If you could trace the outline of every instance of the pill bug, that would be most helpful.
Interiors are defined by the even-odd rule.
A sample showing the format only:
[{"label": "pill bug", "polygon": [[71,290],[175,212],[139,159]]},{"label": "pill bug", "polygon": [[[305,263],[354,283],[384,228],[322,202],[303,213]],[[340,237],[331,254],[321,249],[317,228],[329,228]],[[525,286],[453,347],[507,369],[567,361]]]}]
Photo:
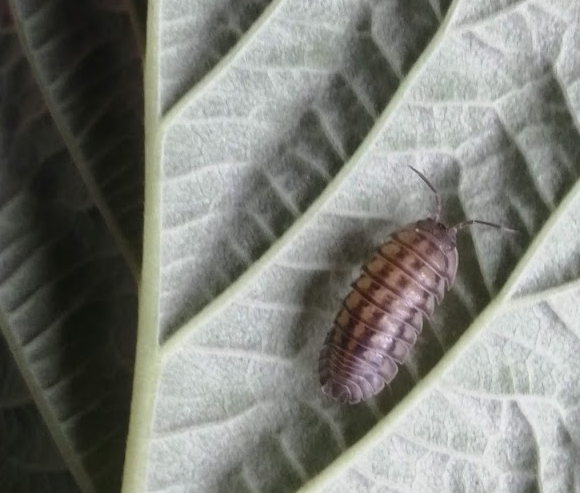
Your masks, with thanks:
[{"label": "pill bug", "polygon": [[352,289],[343,301],[341,307],[325,340],[319,357],[319,373],[322,390],[330,398],[346,403],[355,404],[374,396],[393,380],[398,371],[398,365],[405,362],[422,328],[423,317],[429,318],[454,282],[458,265],[458,252],[456,246],[456,235],[458,230],[475,223],[486,225],[512,232],[516,231],[500,225],[480,220],[467,220],[449,228],[440,221],[441,203],[439,193],[424,175],[414,168],[409,166],[424,181],[434,194],[435,205],[431,217],[423,219],[392,234],[391,239],[380,246],[374,255],[362,268],[361,274],[351,285]]}]

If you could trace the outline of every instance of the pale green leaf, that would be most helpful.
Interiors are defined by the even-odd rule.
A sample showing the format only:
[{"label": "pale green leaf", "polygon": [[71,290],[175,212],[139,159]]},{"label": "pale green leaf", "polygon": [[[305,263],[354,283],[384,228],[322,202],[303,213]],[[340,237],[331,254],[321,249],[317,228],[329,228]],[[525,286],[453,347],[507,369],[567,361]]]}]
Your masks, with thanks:
[{"label": "pale green leaf", "polygon": [[[120,485],[131,393],[136,313],[135,283],[127,263],[82,181],[45,105],[15,32],[7,27],[0,35],[0,329],[47,428],[62,457],[62,463],[53,447],[48,446],[45,428],[39,421],[33,404],[24,403],[16,409],[4,409],[2,417],[2,452],[7,461],[1,464],[3,476],[10,480],[10,468],[22,467],[11,491],[43,491],[44,485],[56,491],[72,491],[72,481],[62,470],[64,463],[83,492],[116,491]],[[9,365],[4,363],[0,377],[5,386],[13,379]]]},{"label": "pale green leaf", "polygon": [[158,8],[154,3],[159,3],[159,22],[159,44],[160,56],[158,61],[163,83],[159,87],[158,105],[156,111],[165,112],[180,98],[200,81],[204,75],[227,55],[262,13],[269,3],[277,4],[280,0],[201,0],[194,2],[171,0],[162,3],[154,2],[153,8]]},{"label": "pale green leaf", "polygon": [[[574,491],[579,487],[580,387],[578,304],[580,264],[580,83],[580,6],[574,1],[324,1],[271,1],[247,31],[238,32],[234,48],[202,78],[196,61],[210,52],[215,40],[198,26],[212,26],[211,10],[204,2],[150,1],[148,24],[146,225],[140,336],[124,491],[283,492],[344,492]],[[349,407],[330,402],[320,392],[317,373],[318,352],[338,307],[361,263],[395,228],[426,216],[433,202],[429,190],[406,165],[423,169],[442,194],[445,220],[453,224],[470,216],[519,228],[519,236],[479,226],[460,233],[460,268],[457,282],[423,332],[410,359],[390,387],[371,402]]]},{"label": "pale green leaf", "polygon": [[162,220],[161,249],[160,337],[165,338],[181,323],[227,287],[276,241],[319,195],[358,148],[398,86],[399,82],[438,28],[442,10],[422,1],[414,1],[398,7],[387,2],[373,6],[364,2],[272,2],[230,53],[201,83],[187,91],[181,86],[174,90],[176,64],[186,72],[200,50],[202,55],[213,49],[186,43],[193,56],[178,56],[183,46],[175,38],[181,31],[198,32],[198,24],[204,24],[209,13],[198,4],[172,0],[159,2],[158,90],[151,88],[163,109],[173,97],[165,92],[184,96],[162,118],[157,136],[162,169],[161,193],[164,201],[159,211]]},{"label": "pale green leaf", "polygon": [[20,36],[46,102],[93,200],[97,205],[136,275],[140,268],[143,204],[143,110],[142,63],[135,39],[132,20],[125,9],[113,8],[113,2],[102,0],[13,0],[11,5]]}]

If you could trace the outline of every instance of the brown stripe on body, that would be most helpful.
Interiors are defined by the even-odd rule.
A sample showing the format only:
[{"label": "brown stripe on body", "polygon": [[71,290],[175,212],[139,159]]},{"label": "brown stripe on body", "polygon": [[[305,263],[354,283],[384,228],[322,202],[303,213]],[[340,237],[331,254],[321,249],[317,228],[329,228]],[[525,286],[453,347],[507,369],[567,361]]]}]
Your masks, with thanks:
[{"label": "brown stripe on body", "polygon": [[379,255],[398,267],[414,279],[426,290],[431,292],[440,302],[443,298],[445,287],[445,279],[440,275],[420,257],[409,248],[396,242],[390,241],[381,246],[378,252]]},{"label": "brown stripe on body", "polygon": [[370,352],[365,355],[365,349],[357,345],[355,341],[350,340],[334,326],[332,330],[333,334],[333,338],[331,342],[328,346],[329,351],[331,366],[348,368],[352,372],[360,373],[369,372],[376,372],[379,367],[382,363],[384,356],[376,352]]},{"label": "brown stripe on body", "polygon": [[376,254],[373,258],[362,267],[362,273],[366,274],[379,284],[398,296],[410,307],[414,307],[413,301],[407,297],[404,298],[401,296],[402,286],[398,286],[399,275],[402,271]]},{"label": "brown stripe on body", "polygon": [[382,319],[380,323],[373,326],[358,318],[356,314],[351,313],[347,308],[343,306],[334,320],[334,324],[349,332],[355,332],[358,338],[358,333],[364,329],[366,334],[367,332],[371,338],[374,334],[380,334],[402,341],[411,347],[416,341],[417,333],[414,328],[403,322],[400,322],[392,318],[387,316]]},{"label": "brown stripe on body", "polygon": [[376,351],[385,356],[389,356],[399,362],[403,362],[407,357],[415,338],[409,342],[394,337],[386,331],[378,331],[367,326],[350,315],[347,311],[343,309],[335,320],[335,330],[339,330],[347,337],[355,341],[360,345],[370,350]]},{"label": "brown stripe on body", "polygon": [[422,314],[418,309],[411,307],[400,298],[383,287],[366,274],[362,274],[353,284],[353,288],[363,296],[396,319],[415,325],[414,321],[418,319],[422,319]]},{"label": "brown stripe on body", "polygon": [[[363,360],[373,365],[380,364],[385,357],[390,357],[396,359],[394,356],[400,357],[408,352],[408,346],[403,342],[387,337],[387,343],[386,347],[382,346],[372,345],[369,340],[362,341],[335,324],[334,329],[336,336],[332,339],[335,345],[359,360]],[[403,350],[400,346],[404,346]]]},{"label": "brown stripe on body", "polygon": [[446,276],[449,261],[447,256],[439,246],[437,239],[431,233],[421,230],[417,231],[415,230],[408,229],[392,234],[393,241],[397,242],[410,249],[419,256],[435,271],[442,277]]},{"label": "brown stripe on body", "polygon": [[383,359],[388,356],[374,349],[370,349],[362,345],[356,340],[350,337],[338,327],[336,325],[332,328],[334,334],[331,345],[339,349],[351,356],[355,361],[368,364],[374,367],[380,365]]},{"label": "brown stripe on body", "polygon": [[334,352],[331,351],[331,344],[325,344],[320,357],[319,366],[320,382],[323,386],[329,378],[344,384],[348,384],[350,372],[346,372],[341,368],[339,359]]},{"label": "brown stripe on body", "polygon": [[349,384],[352,380],[352,375],[359,375],[367,373],[377,372],[376,369],[371,370],[365,367],[357,366],[350,362],[346,361],[344,357],[332,347],[329,347],[329,358],[328,363],[322,372],[321,377],[331,378],[342,383]]},{"label": "brown stripe on body", "polygon": [[349,311],[353,316],[370,326],[379,330],[383,327],[391,326],[394,322],[405,325],[419,334],[422,328],[423,318],[418,310],[417,315],[415,319],[410,322],[395,319],[389,312],[387,312],[371,300],[356,290],[352,290],[343,302],[343,307]]},{"label": "brown stripe on body", "polygon": [[331,378],[345,384],[349,382],[350,371],[345,371],[340,365],[339,358],[335,354],[330,352],[330,347],[329,350],[329,355],[325,365],[320,369],[321,383],[324,383],[324,379]]},{"label": "brown stripe on body", "polygon": [[342,353],[335,348],[331,348],[331,356],[332,354],[331,362],[328,368],[328,373],[338,380],[347,383],[353,380],[353,376],[360,376],[366,374],[378,373],[378,368],[371,368],[348,361],[346,357],[342,355]]},{"label": "brown stripe on body", "polygon": [[382,358],[381,362],[371,363],[354,355],[357,351],[351,346],[351,351],[349,352],[339,346],[345,340],[341,334],[336,334],[339,330],[335,325],[327,335],[319,360],[319,372],[320,382],[325,393],[353,404],[369,398],[381,391],[385,387],[385,382],[389,382],[397,375],[398,367],[394,360],[388,357]]},{"label": "brown stripe on body", "polygon": [[399,268],[389,262],[379,255],[375,255],[363,268],[363,271],[374,280],[385,288],[389,290],[410,306],[421,310],[425,316],[431,316],[435,308],[435,296],[427,290],[426,290],[415,280]]},{"label": "brown stripe on body", "polygon": [[[368,361],[375,362],[386,357],[390,357],[399,363],[403,363],[408,357],[410,350],[410,346],[406,343],[400,340],[392,338],[387,334],[373,331],[368,329],[362,333],[350,332],[336,324],[334,330],[341,333],[343,336],[341,347],[352,354]],[[346,338],[346,347],[344,344]]]}]

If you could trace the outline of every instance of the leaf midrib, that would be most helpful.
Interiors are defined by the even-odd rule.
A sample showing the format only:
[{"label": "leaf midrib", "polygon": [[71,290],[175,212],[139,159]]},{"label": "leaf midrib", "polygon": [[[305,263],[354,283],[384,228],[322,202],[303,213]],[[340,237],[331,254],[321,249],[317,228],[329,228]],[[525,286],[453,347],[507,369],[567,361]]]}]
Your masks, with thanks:
[{"label": "leaf midrib", "polygon": [[411,84],[425,67],[425,62],[439,45],[451,22],[458,0],[453,0],[442,23],[395,92],[380,116],[350,159],[340,170],[320,195],[296,221],[267,251],[227,288],[191,319],[174,332],[160,347],[158,341],[159,320],[160,252],[161,159],[164,140],[164,131],[171,123],[203,89],[217,80],[230,61],[242,51],[281,0],[274,0],[228,54],[194,87],[189,91],[167,112],[161,117],[159,102],[159,29],[160,1],[149,2],[147,38],[148,54],[145,61],[145,126],[146,148],[145,207],[143,266],[140,291],[139,324],[130,424],[126,452],[122,492],[131,493],[145,489],[148,452],[156,394],[162,371],[169,358],[184,344],[191,331],[219,314],[253,279],[257,278],[292,241],[307,224],[310,219],[329,201],[369,149],[403,99]]}]

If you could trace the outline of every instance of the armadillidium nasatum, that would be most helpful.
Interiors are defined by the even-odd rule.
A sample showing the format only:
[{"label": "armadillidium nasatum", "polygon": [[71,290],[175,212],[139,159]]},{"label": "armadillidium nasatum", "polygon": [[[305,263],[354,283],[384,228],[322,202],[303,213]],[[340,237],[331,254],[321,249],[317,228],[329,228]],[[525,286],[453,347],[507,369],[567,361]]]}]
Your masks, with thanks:
[{"label": "armadillidium nasatum", "polygon": [[344,403],[356,404],[379,393],[397,374],[399,365],[405,362],[422,328],[423,318],[429,318],[454,282],[458,266],[458,253],[456,243],[456,235],[459,230],[471,224],[477,223],[516,232],[500,225],[479,220],[467,220],[449,228],[440,221],[441,203],[439,193],[423,174],[411,167],[435,194],[435,206],[431,217],[423,219],[392,234],[391,239],[381,245],[374,255],[362,268],[361,275],[351,284],[352,289],[345,299],[324,342],[319,359],[319,376],[323,392],[328,396]]}]

